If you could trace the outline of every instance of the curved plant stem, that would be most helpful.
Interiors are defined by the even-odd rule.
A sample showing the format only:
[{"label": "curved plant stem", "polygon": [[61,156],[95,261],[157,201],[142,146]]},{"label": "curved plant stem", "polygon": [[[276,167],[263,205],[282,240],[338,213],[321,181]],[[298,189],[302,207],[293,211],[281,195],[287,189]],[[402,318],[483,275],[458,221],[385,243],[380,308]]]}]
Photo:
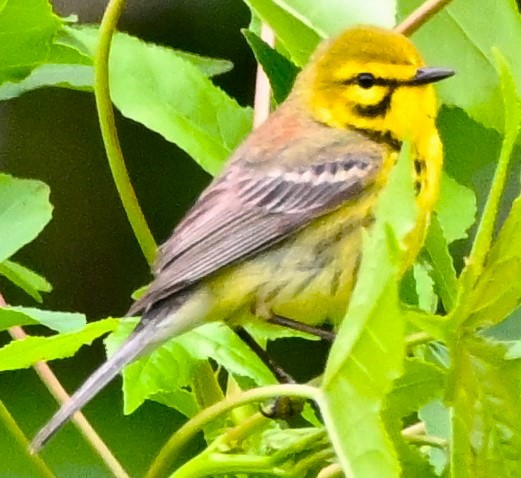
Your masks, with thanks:
[{"label": "curved plant stem", "polygon": [[38,469],[40,476],[47,478],[55,478],[55,476],[42,459],[37,455],[29,454],[29,442],[27,438],[5,406],[5,405],[0,399],[0,420],[4,425],[7,430],[11,433],[24,451],[27,456],[27,459],[33,463],[36,469]]},{"label": "curved plant stem", "polygon": [[424,332],[417,332],[409,335],[405,337],[405,343],[407,348],[409,349],[419,345],[424,345],[422,344],[428,343],[434,340],[434,339],[431,335]]},{"label": "curved plant stem", "polygon": [[[125,4],[125,0],[109,0],[100,25],[99,41],[94,60],[95,72],[94,90],[100,126],[109,164],[116,187],[129,221],[143,253],[148,263],[152,264],[155,258],[157,246],[140,207],[126,167],[117,134],[114,116],[114,111],[111,100],[109,82],[109,57],[112,37]],[[194,391],[199,403],[206,403],[209,395],[216,395],[218,384],[210,365],[202,366],[198,378],[198,384],[207,384]]]},{"label": "curved plant stem", "polygon": [[105,11],[100,25],[99,44],[94,58],[95,74],[94,90],[100,126],[110,169],[120,198],[136,238],[148,263],[152,264],[155,257],[157,246],[139,205],[136,195],[130,180],[118,139],[109,87],[109,69],[108,62],[112,37],[118,20],[124,8],[125,0],[110,0]]},{"label": "curved plant stem", "polygon": [[418,446],[428,446],[437,448],[441,449],[445,449],[447,446],[447,440],[438,437],[427,435],[409,435],[405,438],[407,442]]},{"label": "curved plant stem", "polygon": [[[312,434],[292,443],[286,448],[281,449],[268,456],[249,455],[235,452],[240,446],[242,439],[236,440],[227,433],[221,435],[201,453],[184,464],[173,473],[172,478],[189,478],[213,476],[225,474],[265,475],[289,478],[299,478],[303,476],[309,476],[310,472],[334,457],[334,452],[329,444],[325,430],[321,429]],[[245,439],[253,434],[258,436],[259,430],[255,430],[250,426],[247,430],[243,428],[242,433]],[[302,459],[295,459],[305,450],[309,451],[309,447],[319,447]],[[266,418],[265,423],[270,422]],[[253,425],[255,420],[249,424]]]},{"label": "curved plant stem", "polygon": [[273,385],[250,390],[243,393],[226,399],[210,407],[203,410],[197,415],[191,419],[174,434],[163,447],[155,458],[145,478],[159,478],[165,476],[169,465],[189,441],[210,422],[222,415],[237,407],[279,396],[288,396],[316,400],[320,398],[320,390],[314,387],[307,385],[285,384],[283,385]]},{"label": "curved plant stem", "polygon": [[238,426],[231,428],[225,432],[222,438],[224,442],[235,443],[243,441],[246,436],[251,435],[253,431],[257,430],[265,425],[271,421],[259,412],[258,412],[244,419]]},{"label": "curved plant stem", "polygon": [[404,20],[397,26],[395,27],[395,31],[407,36],[409,36],[417,30],[433,16],[453,0],[428,0],[415,10]]}]

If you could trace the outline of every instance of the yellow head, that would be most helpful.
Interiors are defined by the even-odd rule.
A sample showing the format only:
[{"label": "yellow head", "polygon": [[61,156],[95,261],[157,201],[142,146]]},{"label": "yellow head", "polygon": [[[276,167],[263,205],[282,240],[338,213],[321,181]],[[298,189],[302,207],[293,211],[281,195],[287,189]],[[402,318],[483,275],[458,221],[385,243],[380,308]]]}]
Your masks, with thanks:
[{"label": "yellow head", "polygon": [[321,46],[314,55],[310,63],[303,71],[297,81],[296,95],[301,95],[313,117],[329,126],[341,128],[350,127],[380,134],[398,142],[408,139],[415,142],[420,131],[433,128],[437,109],[436,99],[431,83],[453,75],[451,70],[440,68],[427,68],[417,49],[408,38],[393,31],[367,26],[360,26],[348,30]]}]

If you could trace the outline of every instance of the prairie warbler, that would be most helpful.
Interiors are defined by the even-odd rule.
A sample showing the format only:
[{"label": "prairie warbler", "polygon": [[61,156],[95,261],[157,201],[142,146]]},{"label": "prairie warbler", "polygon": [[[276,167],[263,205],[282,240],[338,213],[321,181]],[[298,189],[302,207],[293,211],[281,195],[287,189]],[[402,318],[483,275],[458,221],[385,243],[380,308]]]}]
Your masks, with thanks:
[{"label": "prairie warbler", "polygon": [[[224,320],[232,325],[245,311],[256,310],[260,320],[274,314],[308,324],[337,323],[344,315],[355,278],[361,247],[362,229],[371,223],[374,200],[384,185],[403,141],[410,141],[414,159],[414,171],[419,209],[418,237],[422,236],[437,198],[442,160],[442,149],[435,124],[437,105],[432,83],[453,75],[449,69],[426,67],[417,50],[409,40],[398,33],[373,27],[362,26],[350,29],[319,47],[308,65],[300,74],[289,97],[233,154],[224,170],[203,193],[160,250],[155,270],[155,279],[146,293],[132,308],[132,312],[143,312],[141,321],[122,347],[95,372],[37,435],[32,446],[37,451],[60,426],[95,395],[131,361],[149,352],[166,340],[190,330],[207,321]],[[412,242],[412,258],[420,247]]]}]

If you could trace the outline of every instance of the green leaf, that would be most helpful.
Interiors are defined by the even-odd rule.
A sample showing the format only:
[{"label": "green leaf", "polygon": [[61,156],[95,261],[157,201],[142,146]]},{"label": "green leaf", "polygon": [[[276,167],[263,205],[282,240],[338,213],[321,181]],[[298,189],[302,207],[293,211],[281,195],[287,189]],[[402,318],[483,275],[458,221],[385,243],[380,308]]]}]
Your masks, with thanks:
[{"label": "green leaf", "polygon": [[53,39],[60,26],[60,20],[53,13],[50,3],[46,0],[8,0],[0,12],[0,35],[2,39],[0,43],[0,83],[7,81],[19,81],[29,74],[31,70],[45,61],[49,53]]},{"label": "green leaf", "polygon": [[438,297],[434,289],[434,281],[431,276],[432,274],[432,269],[429,263],[425,261],[419,261],[414,264],[413,269],[416,297],[417,295],[417,304],[420,310],[431,313],[436,313],[438,302]]},{"label": "green leaf", "polygon": [[51,219],[52,207],[49,201],[49,189],[42,181],[18,179],[6,174],[0,174],[0,238],[0,263],[7,259],[22,247],[34,239]]},{"label": "green leaf", "polygon": [[[0,101],[16,97],[26,92],[36,89],[49,86],[88,91],[92,91],[94,80],[94,74],[92,52],[70,34],[68,29],[64,28],[51,46],[46,62],[36,67],[23,80],[15,82],[6,82],[0,85]],[[200,69],[203,74],[210,77],[222,74],[232,69],[232,63],[226,60],[214,59],[159,46],[152,43],[140,42],[141,46],[151,51],[158,50],[184,59]],[[132,36],[122,33],[116,33],[116,38],[124,45],[129,44],[129,48],[133,48],[138,40]],[[90,32],[94,41],[98,34],[98,29],[93,27],[83,27],[85,31]]]},{"label": "green leaf", "polygon": [[485,267],[474,288],[467,299],[469,314],[466,324],[470,326],[489,326],[497,324],[515,310],[521,301],[521,284],[519,280],[521,273],[521,252],[518,247],[521,239],[521,201],[519,197],[514,203],[510,212],[496,240],[489,253]]},{"label": "green leaf", "polygon": [[65,45],[53,43],[45,62],[37,66],[21,81],[6,81],[0,85],[0,100],[7,100],[21,95],[26,92],[48,86],[60,87],[79,90],[88,90],[92,89],[94,74],[92,63],[92,59],[84,55],[74,48]]},{"label": "green leaf", "polygon": [[444,393],[446,377],[446,372],[440,367],[417,358],[409,358],[405,360],[403,375],[395,381],[391,390],[386,399],[386,403],[387,413],[400,417],[404,417],[418,411],[420,408],[436,398],[440,398]]},{"label": "green leaf", "polygon": [[448,244],[437,216],[433,214],[425,243],[425,252],[432,267],[429,271],[433,279],[446,311],[450,311],[456,300],[458,283],[454,266],[451,255],[448,248]]},{"label": "green leaf", "polygon": [[449,244],[456,240],[466,238],[468,229],[472,226],[476,219],[477,206],[475,193],[469,188],[460,184],[446,174],[442,175],[440,196],[435,208],[436,213],[443,230],[444,236]]},{"label": "green leaf", "polygon": [[347,314],[338,332],[327,363],[323,383],[324,398],[320,408],[332,442],[343,469],[347,475],[361,478],[377,476],[381,478],[400,476],[400,467],[396,453],[385,430],[381,415],[384,399],[394,380],[401,375],[405,350],[404,343],[405,315],[399,306],[398,293],[398,283],[405,254],[398,244],[403,241],[415,224],[416,208],[411,178],[412,166],[408,146],[403,149],[396,166],[391,173],[389,183],[380,196],[376,209],[376,222],[364,243],[362,260],[357,281]]},{"label": "green leaf", "polygon": [[[110,62],[110,83],[112,99],[123,115],[141,123],[178,145],[194,158],[206,171],[216,175],[230,154],[251,130],[252,113],[250,108],[243,108],[210,81],[202,71],[203,67],[207,70],[214,61],[199,59],[198,67],[193,64],[193,55],[180,54],[170,49],[156,45],[152,46],[129,35],[117,34],[113,40]],[[97,30],[89,27],[67,28],[67,32],[91,54],[96,46]],[[216,72],[213,65],[211,72]]]},{"label": "green leaf", "polygon": [[253,14],[268,24],[274,31],[281,45],[288,53],[292,61],[298,66],[302,66],[306,64],[309,58],[319,43],[326,35],[322,36],[313,29],[305,17],[291,10],[280,1],[274,0],[244,0],[251,10]]},{"label": "green leaf", "polygon": [[[147,399],[158,399],[162,403],[184,407],[178,409],[183,413],[193,409],[192,402],[187,397],[185,388],[192,385],[196,368],[201,362],[211,358],[237,377],[248,377],[258,384],[274,384],[274,378],[269,370],[244,342],[242,342],[234,332],[222,323],[208,323],[192,331],[170,340],[147,356],[140,359],[125,368],[124,374],[125,413],[131,413]],[[126,320],[106,341],[108,355],[112,354],[124,341],[132,329],[134,320]]]},{"label": "green leaf", "polygon": [[[208,77],[214,77],[228,72],[233,69],[233,64],[230,60],[212,58],[163,46],[150,42],[146,42],[134,36],[121,32],[114,32],[114,44],[111,48],[113,56],[121,56],[124,49],[142,51],[147,50],[150,56],[159,56],[168,61],[171,57],[175,57],[183,59],[199,69],[202,74]],[[70,28],[64,27],[51,52],[51,60],[59,59],[58,63],[78,63],[77,54],[88,59],[88,64],[92,64],[94,50],[99,34],[99,27],[82,25]],[[73,49],[76,53],[65,62],[65,53]],[[60,46],[66,50],[58,50]]]},{"label": "green leaf", "polygon": [[[510,160],[521,122],[521,104],[512,75],[504,58],[497,53],[503,96],[503,103],[505,111],[505,136],[492,186],[490,191],[469,258],[459,280],[460,290],[457,303],[452,316],[456,324],[463,324],[477,307],[490,300],[490,294],[485,294],[483,283],[488,278],[493,287],[497,276],[491,274],[491,269],[499,266],[490,260],[485,263],[492,239],[497,218],[500,201],[507,178]],[[506,287],[499,292],[503,294],[508,293],[508,304],[512,303],[512,291],[515,295],[516,290]],[[512,263],[511,267],[501,267],[507,274],[519,269],[517,265]],[[471,320],[474,326],[480,323],[475,317]],[[493,323],[488,316],[485,320],[489,323]],[[501,301],[507,299],[504,294]],[[517,255],[513,261],[519,260]],[[484,274],[487,268],[489,273]],[[503,256],[499,260],[504,261]],[[504,278],[509,279],[508,275]]]},{"label": "green leaf", "polygon": [[0,101],[15,98],[29,91],[50,86],[79,90],[91,90],[93,83],[93,67],[84,65],[50,64],[44,64],[37,67],[25,78],[19,82],[6,82],[0,86]]},{"label": "green leaf", "polygon": [[262,67],[269,79],[273,93],[274,101],[278,104],[285,100],[292,88],[295,78],[299,71],[298,67],[278,52],[267,44],[258,36],[249,30],[243,29],[242,32],[254,54],[258,62]]},{"label": "green leaf", "polygon": [[[412,35],[412,39],[419,48],[429,64],[451,67],[457,71],[457,75],[452,79],[441,83],[437,86],[441,99],[445,104],[462,107],[472,118],[488,127],[503,131],[504,122],[502,117],[500,87],[495,68],[496,63],[491,47],[499,48],[509,61],[518,88],[521,89],[521,60],[518,47],[521,43],[521,21],[515,0],[506,0],[499,2],[495,0],[459,0],[450,3]],[[399,5],[399,17],[403,18],[419,5],[416,0],[400,0]]]},{"label": "green leaf", "polygon": [[401,433],[403,418],[417,412],[421,407],[434,399],[443,396],[446,376],[445,371],[441,368],[417,358],[405,360],[403,375],[394,382],[392,389],[386,398],[385,407],[383,414],[386,425],[398,454],[404,472],[403,476],[433,478],[437,476],[425,456],[416,448],[406,442]]},{"label": "green leaf", "polygon": [[339,34],[348,27],[358,24],[369,24],[376,25],[388,28],[392,28],[395,24],[396,10],[396,0],[373,0],[371,3],[364,0],[317,0],[311,3],[307,0],[274,0],[277,4],[284,5],[287,10],[295,12],[296,15],[301,16],[307,20],[314,30],[321,33],[321,36],[328,37]]},{"label": "green leaf", "polygon": [[84,315],[79,313],[61,312],[49,311],[25,307],[19,307],[9,306],[0,308],[0,330],[5,330],[13,326],[20,326],[40,324],[59,332],[70,332],[81,328],[86,325],[86,319]]},{"label": "green leaf", "polygon": [[367,23],[390,27],[394,26],[396,4],[394,0],[376,0],[371,3],[361,0],[318,0],[311,3],[307,0],[244,0],[254,14],[270,25],[283,47],[290,55],[293,62],[300,66],[304,66],[321,40],[337,34],[350,26],[363,23]]},{"label": "green leaf", "polygon": [[[451,432],[449,409],[439,400],[434,400],[426,405],[420,410],[419,415],[420,419],[424,422],[427,434],[449,440]],[[442,450],[435,448],[431,448],[429,455],[430,461],[439,475],[447,464],[448,460],[447,454]]]},{"label": "green leaf", "polygon": [[272,373],[254,352],[225,324],[215,322],[206,324],[180,337],[177,341],[195,358],[201,360],[212,359],[231,373],[237,377],[249,377],[259,385],[265,385],[277,383]]},{"label": "green leaf", "polygon": [[490,341],[472,337],[464,341],[458,341],[451,351],[453,359],[454,388],[451,393],[452,403],[452,427],[453,431],[451,465],[452,476],[467,478],[512,477],[521,476],[521,410],[519,406],[519,398],[521,391],[521,360],[504,360],[505,348]]},{"label": "green leaf", "polygon": [[29,367],[38,361],[42,360],[46,361],[65,358],[73,356],[79,349],[83,345],[89,344],[95,339],[106,333],[115,329],[119,323],[118,319],[109,318],[88,324],[80,330],[74,332],[64,333],[49,337],[39,337],[31,336],[21,340],[16,340],[11,342],[0,349],[0,371],[21,369]]},{"label": "green leaf", "polygon": [[42,276],[20,264],[9,260],[4,260],[0,265],[0,273],[14,284],[23,290],[37,301],[41,303],[42,299],[40,292],[50,292],[52,289],[52,285]]}]

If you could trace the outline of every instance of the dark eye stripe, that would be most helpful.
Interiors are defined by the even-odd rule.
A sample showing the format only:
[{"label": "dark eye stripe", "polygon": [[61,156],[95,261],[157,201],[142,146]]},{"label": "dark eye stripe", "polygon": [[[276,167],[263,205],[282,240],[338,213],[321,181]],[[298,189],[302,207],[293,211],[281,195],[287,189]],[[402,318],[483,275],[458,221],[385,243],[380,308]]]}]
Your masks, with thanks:
[{"label": "dark eye stripe", "polygon": [[[396,87],[402,84],[407,84],[407,81],[400,81],[393,79],[389,79],[378,77],[374,77],[373,82],[373,86],[387,86]],[[351,78],[339,81],[340,84],[347,85],[358,84],[358,75]]]}]

